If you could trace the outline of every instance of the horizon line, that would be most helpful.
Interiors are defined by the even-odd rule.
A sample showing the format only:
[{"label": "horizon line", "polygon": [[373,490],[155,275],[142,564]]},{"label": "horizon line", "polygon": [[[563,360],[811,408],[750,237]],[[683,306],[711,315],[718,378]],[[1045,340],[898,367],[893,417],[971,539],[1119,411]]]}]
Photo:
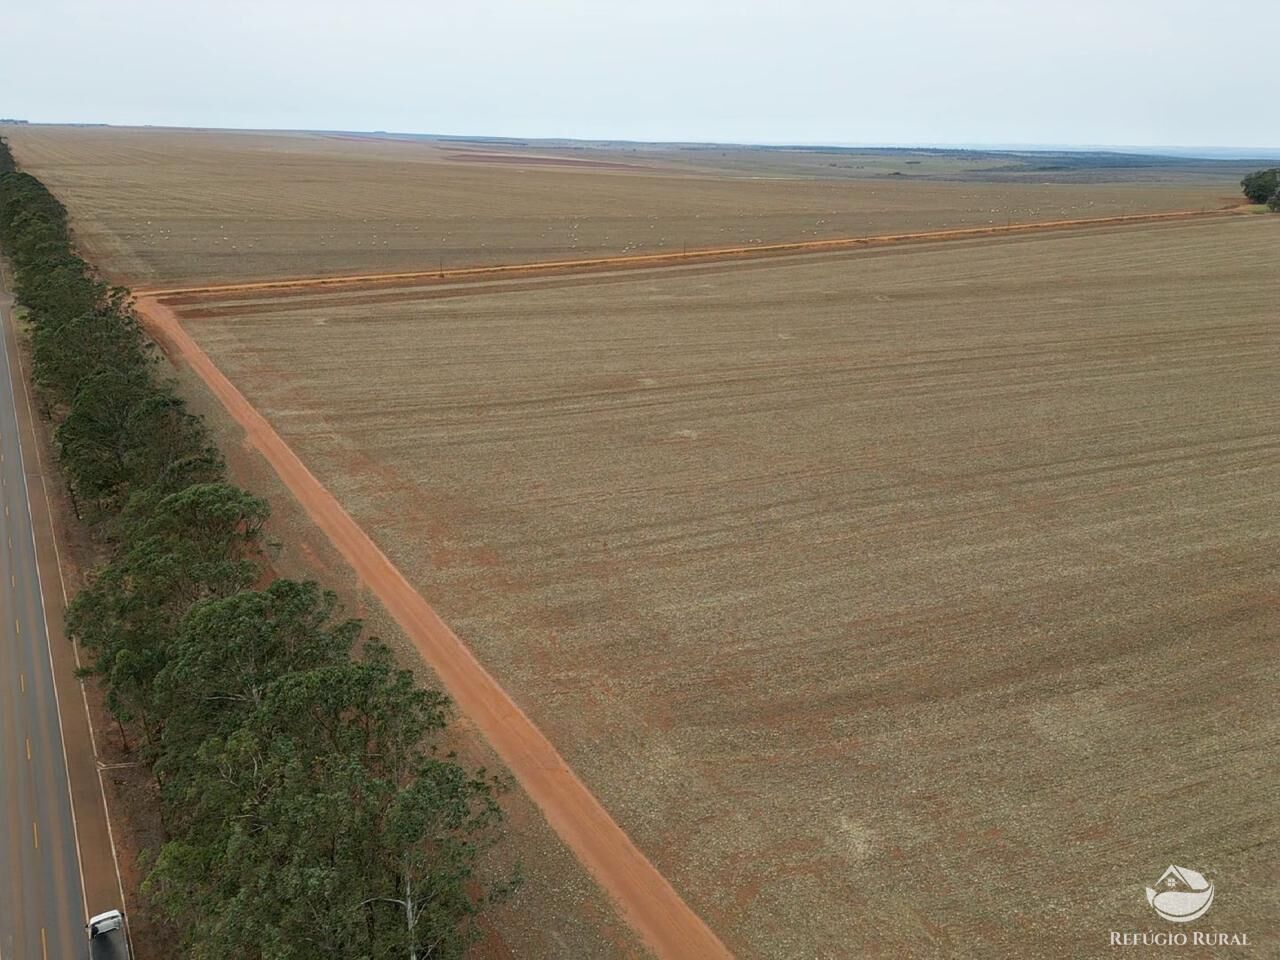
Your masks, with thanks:
[{"label": "horizon line", "polygon": [[1197,144],[1121,144],[1117,143],[1013,141],[855,141],[649,139],[644,138],[439,132],[331,127],[240,126],[158,123],[122,123],[105,121],[35,120],[7,117],[0,120],[0,126],[101,127],[123,129],[153,129],[261,133],[351,134],[392,138],[396,137],[472,141],[527,141],[549,143],[616,144],[647,146],[763,148],[767,149],[906,150],[967,152],[1100,153],[1224,161],[1233,160],[1272,159],[1280,156],[1280,146]]}]

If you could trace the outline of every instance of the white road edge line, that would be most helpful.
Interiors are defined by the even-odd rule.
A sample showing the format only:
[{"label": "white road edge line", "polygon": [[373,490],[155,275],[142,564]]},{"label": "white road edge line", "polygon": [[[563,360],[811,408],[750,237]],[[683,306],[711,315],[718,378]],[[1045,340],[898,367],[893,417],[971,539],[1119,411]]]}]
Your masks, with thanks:
[{"label": "white road edge line", "polygon": [[[48,618],[44,600],[44,590],[39,565],[39,554],[34,533],[34,516],[31,508],[29,487],[26,483],[25,456],[22,445],[21,427],[17,422],[16,394],[13,386],[12,367],[8,353],[6,332],[4,348],[5,372],[15,416],[16,439],[19,457],[19,468],[24,479],[24,497],[28,510],[28,523],[43,624],[45,628],[45,640],[58,723],[60,743],[67,780],[67,796],[73,827],[77,865],[81,888],[82,905],[87,909],[87,899],[74,798],[71,790],[69,761],[67,757],[60,700],[57,688],[57,672],[53,661],[52,646],[48,630]],[[9,307],[9,326],[13,331],[17,343],[17,330],[14,320],[12,305]],[[29,398],[27,398],[28,411],[30,412]]]},{"label": "white road edge line", "polygon": [[[20,351],[21,344],[11,299],[8,325],[13,331],[18,354],[16,360],[22,380],[23,392],[48,519],[58,572],[64,612],[69,603],[54,523],[54,513],[48,492],[33,407]],[[64,763],[67,773],[68,796],[76,842],[77,863],[80,874],[82,897],[87,919],[92,913],[87,900],[74,799],[71,793],[69,762],[67,758],[61,711],[52,656],[52,646],[48,633],[48,619],[34,533],[34,518],[31,510],[28,485],[27,496],[28,516],[34,554],[36,558],[36,574],[42,613],[45,619],[46,633],[45,639],[50,662]],[[126,918],[126,935],[132,955],[133,948],[126,902],[109,807],[100,768],[97,775],[122,911]],[[93,723],[83,679],[78,679],[96,767],[99,755]],[[6,343],[5,358],[11,398],[16,412],[16,397]],[[22,430],[15,417],[20,464],[25,478],[25,457],[22,444]],[[74,658],[78,671],[82,667],[78,644],[72,640]]]}]

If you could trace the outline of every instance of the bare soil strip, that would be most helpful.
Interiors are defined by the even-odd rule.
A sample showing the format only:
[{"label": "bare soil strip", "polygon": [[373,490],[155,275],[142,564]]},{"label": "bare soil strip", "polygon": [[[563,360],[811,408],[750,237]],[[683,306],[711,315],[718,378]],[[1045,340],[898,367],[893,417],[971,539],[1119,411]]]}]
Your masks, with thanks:
[{"label": "bare soil strip", "polygon": [[1108,226],[1212,218],[1232,214],[1234,207],[1208,211],[1183,211],[1032,222],[920,232],[688,250],[677,253],[645,254],[390,273],[307,277],[239,283],[152,289],[134,288],[139,297],[161,297],[234,294],[261,291],[301,289],[321,287],[342,288],[392,283],[449,281],[621,269],[661,267],[696,262],[719,261],[836,251],[919,242],[934,242],[1063,230],[1083,227]]},{"label": "bare soil strip", "polygon": [[171,310],[149,297],[140,298],[136,308],[153,335],[197,373],[308,513],[400,626],[464,713],[481,731],[557,833],[616,902],[625,918],[661,958],[730,958],[729,951],[622,830],[547,739],[399,571],[192,338]]}]

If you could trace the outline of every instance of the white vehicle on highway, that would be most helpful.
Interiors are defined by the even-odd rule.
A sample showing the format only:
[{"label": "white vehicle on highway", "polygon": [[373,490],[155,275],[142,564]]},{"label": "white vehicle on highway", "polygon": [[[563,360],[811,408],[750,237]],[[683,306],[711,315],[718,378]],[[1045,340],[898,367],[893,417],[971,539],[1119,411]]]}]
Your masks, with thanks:
[{"label": "white vehicle on highway", "polygon": [[129,960],[129,950],[123,915],[119,910],[112,910],[90,918],[86,926],[89,943],[89,960]]}]

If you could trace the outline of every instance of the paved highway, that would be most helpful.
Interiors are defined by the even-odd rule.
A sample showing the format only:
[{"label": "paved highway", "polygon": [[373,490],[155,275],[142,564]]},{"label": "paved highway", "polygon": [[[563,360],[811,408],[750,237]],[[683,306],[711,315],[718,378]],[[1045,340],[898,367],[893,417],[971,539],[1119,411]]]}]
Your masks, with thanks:
[{"label": "paved highway", "polygon": [[20,444],[17,403],[23,402],[9,347],[9,298],[0,287],[0,562],[0,811],[0,960],[72,960],[85,954],[84,925],[86,914],[80,861],[54,671],[42,597],[27,480],[39,481],[38,468],[25,464]]}]

